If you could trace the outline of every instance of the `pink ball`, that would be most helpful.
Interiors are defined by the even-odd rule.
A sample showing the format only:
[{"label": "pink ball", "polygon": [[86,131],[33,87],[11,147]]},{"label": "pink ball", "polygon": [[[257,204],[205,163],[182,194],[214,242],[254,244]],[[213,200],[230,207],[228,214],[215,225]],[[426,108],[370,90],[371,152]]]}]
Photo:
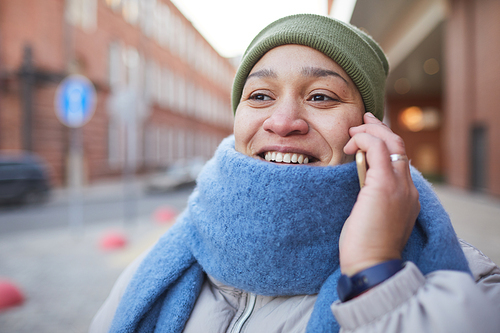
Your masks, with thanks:
[{"label": "pink ball", "polygon": [[8,308],[15,306],[20,305],[24,302],[25,298],[23,294],[19,288],[14,284],[8,280],[0,279],[0,312]]}]

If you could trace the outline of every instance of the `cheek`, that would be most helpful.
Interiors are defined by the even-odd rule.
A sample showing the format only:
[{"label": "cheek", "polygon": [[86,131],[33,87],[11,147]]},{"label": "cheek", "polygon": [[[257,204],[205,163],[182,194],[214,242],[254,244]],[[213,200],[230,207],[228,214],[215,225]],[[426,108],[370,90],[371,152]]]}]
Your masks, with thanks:
[{"label": "cheek", "polygon": [[244,153],[244,151],[242,151],[242,147],[244,147],[245,137],[244,129],[246,129],[242,125],[241,117],[238,116],[237,112],[235,118],[234,123],[233,130],[235,138],[235,147],[236,151],[238,151]]},{"label": "cheek", "polygon": [[257,122],[254,117],[252,117],[244,110],[237,109],[235,116],[234,125],[233,130],[235,138],[235,148],[237,151],[247,155],[249,155],[249,150],[248,152],[250,142],[257,132],[258,128]]},{"label": "cheek", "polygon": [[358,121],[353,119],[341,119],[336,121],[334,126],[329,128],[329,136],[328,140],[332,145],[337,147],[339,146],[343,147],[350,139],[349,130],[352,127],[357,126],[361,124],[361,120]]},{"label": "cheek", "polygon": [[327,140],[333,155],[339,158],[345,155],[343,149],[346,143],[350,140],[349,129],[352,127],[358,126],[362,124],[362,115],[354,112],[349,115],[351,116],[337,118],[328,122],[326,121],[322,124],[331,124],[325,129],[324,133],[328,133],[325,137],[326,141]]}]

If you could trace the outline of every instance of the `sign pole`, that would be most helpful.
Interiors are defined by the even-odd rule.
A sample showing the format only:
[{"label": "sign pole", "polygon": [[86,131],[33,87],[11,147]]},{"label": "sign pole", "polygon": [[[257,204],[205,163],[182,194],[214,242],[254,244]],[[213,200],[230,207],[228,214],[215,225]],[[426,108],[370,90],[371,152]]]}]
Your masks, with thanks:
[{"label": "sign pole", "polygon": [[69,223],[70,229],[75,238],[83,235],[83,228],[84,224],[83,211],[82,189],[83,181],[83,148],[82,127],[77,128],[70,128],[70,136],[69,159],[68,164],[69,168],[68,173],[70,190],[69,211]]},{"label": "sign pole", "polygon": [[126,225],[136,224],[137,220],[137,201],[136,176],[135,178],[137,155],[136,153],[137,149],[136,144],[137,140],[136,138],[137,134],[136,123],[134,118],[131,116],[126,125],[126,135],[127,141],[126,158],[124,172],[124,188],[125,192],[124,199],[124,220]]},{"label": "sign pole", "polygon": [[95,111],[96,99],[96,91],[91,81],[82,75],[70,75],[63,80],[57,88],[54,100],[56,115],[63,124],[70,128],[69,135],[68,170],[67,176],[70,192],[70,197],[68,209],[69,215],[69,226],[75,235],[82,235],[84,222],[83,211],[82,192],[84,168],[83,167],[83,139],[82,126],[86,124],[92,117]]}]

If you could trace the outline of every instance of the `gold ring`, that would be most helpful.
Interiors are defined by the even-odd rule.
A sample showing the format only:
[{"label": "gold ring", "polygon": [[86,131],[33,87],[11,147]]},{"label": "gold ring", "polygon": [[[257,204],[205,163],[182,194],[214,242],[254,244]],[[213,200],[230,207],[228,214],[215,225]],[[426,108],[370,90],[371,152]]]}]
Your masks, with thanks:
[{"label": "gold ring", "polygon": [[406,155],[402,154],[391,154],[390,157],[391,162],[402,161],[408,161],[408,159]]}]

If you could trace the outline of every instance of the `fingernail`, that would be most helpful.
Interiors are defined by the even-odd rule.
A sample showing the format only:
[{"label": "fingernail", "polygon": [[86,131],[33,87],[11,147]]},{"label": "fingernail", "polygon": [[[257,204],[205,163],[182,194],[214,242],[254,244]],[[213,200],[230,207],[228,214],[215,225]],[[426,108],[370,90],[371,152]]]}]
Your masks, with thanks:
[{"label": "fingernail", "polygon": [[375,116],[370,112],[365,113],[370,117],[375,118]]}]

